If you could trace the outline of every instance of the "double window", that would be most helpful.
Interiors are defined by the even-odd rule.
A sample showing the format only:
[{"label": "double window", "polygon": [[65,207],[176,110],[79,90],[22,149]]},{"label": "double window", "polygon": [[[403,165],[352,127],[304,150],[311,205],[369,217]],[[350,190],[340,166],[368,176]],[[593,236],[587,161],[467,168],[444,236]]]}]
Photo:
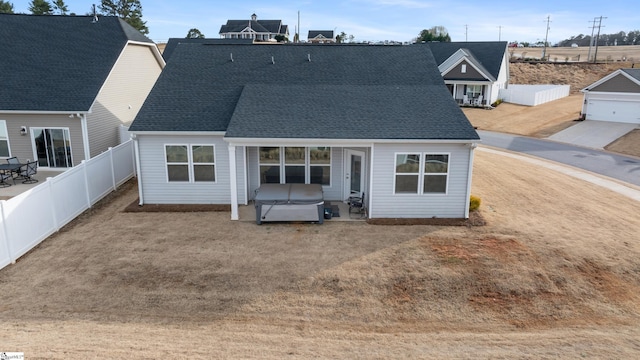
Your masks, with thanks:
[{"label": "double window", "polygon": [[396,154],[395,165],[395,181],[394,190],[395,194],[446,194],[447,190],[449,167],[449,154],[419,153],[403,153],[401,154]]},{"label": "double window", "polygon": [[213,145],[165,145],[165,155],[167,170],[167,178],[169,182],[215,182],[216,178],[215,163],[215,151]]},{"label": "double window", "polygon": [[259,147],[259,157],[260,179],[261,184],[270,183],[293,183],[330,185],[331,171],[331,147]]}]

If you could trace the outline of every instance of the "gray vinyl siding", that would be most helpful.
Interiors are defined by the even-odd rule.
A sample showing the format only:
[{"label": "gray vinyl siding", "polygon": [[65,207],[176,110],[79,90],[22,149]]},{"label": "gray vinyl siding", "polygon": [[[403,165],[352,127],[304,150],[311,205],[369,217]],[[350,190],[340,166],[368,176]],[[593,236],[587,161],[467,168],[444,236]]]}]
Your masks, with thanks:
[{"label": "gray vinyl siding", "polygon": [[607,81],[593,88],[589,89],[589,91],[596,92],[619,92],[636,93],[640,93],[640,86],[629,79],[625,76],[621,74],[615,76]]},{"label": "gray vinyl siding", "polygon": [[[31,130],[32,127],[43,128],[65,128],[69,129],[72,152],[73,166],[78,165],[84,158],[84,153],[82,133],[82,127],[79,118],[69,118],[69,115],[53,114],[4,114],[0,113],[0,120],[5,120],[7,128],[9,140],[11,156],[17,157],[21,160],[27,161],[26,159],[34,160],[36,158],[35,150],[32,139]],[[20,135],[20,126],[26,126],[28,131],[26,135]]]},{"label": "gray vinyl siding", "polygon": [[[344,178],[343,173],[343,148],[339,147],[332,147],[331,156],[331,186],[323,186],[324,199],[328,201],[339,201],[343,200],[342,197],[344,184],[343,181]],[[256,191],[260,185],[259,172],[259,168],[258,147],[249,147],[247,153],[249,185],[249,198],[252,199]]]},{"label": "gray vinyl siding", "polygon": [[[447,80],[463,79],[468,80],[486,80],[486,78],[475,69],[472,65],[465,61],[462,62],[450,70],[450,71],[443,75],[443,79]],[[462,65],[466,65],[466,72],[462,73]]]},{"label": "gray vinyl siding", "polygon": [[[467,200],[467,185],[469,168],[470,148],[463,144],[438,145],[430,144],[375,144],[373,150],[373,178],[370,201],[370,218],[429,218],[433,217],[446,218],[464,218]],[[395,153],[413,153],[449,153],[449,170],[447,194],[429,194],[425,195],[403,194],[394,194],[395,160]]]},{"label": "gray vinyl siding", "polygon": [[161,64],[157,60],[149,46],[128,44],[125,48],[119,59],[97,97],[91,109],[91,113],[87,114],[88,133],[90,146],[91,157],[95,156],[114,146],[119,145],[119,131],[118,127],[122,124],[129,124],[135,117],[162,70]]},{"label": "gray vinyl siding", "polygon": [[[229,157],[228,144],[219,136],[172,136],[138,135],[140,163],[141,169],[140,180],[143,193],[143,202],[147,204],[231,204],[230,192]],[[165,155],[165,146],[170,144],[179,145],[215,145],[215,163],[216,179],[215,183],[205,182],[196,183],[168,182]],[[242,204],[246,202],[244,172],[244,162],[243,148],[239,146],[236,150],[236,158],[238,193],[238,202]]]}]

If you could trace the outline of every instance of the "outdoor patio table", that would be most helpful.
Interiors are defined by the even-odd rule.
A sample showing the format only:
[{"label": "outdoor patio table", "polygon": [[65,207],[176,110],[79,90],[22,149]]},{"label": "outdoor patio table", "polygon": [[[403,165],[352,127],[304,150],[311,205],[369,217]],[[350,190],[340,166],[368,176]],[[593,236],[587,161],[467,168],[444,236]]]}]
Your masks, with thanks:
[{"label": "outdoor patio table", "polygon": [[[0,173],[4,175],[4,174],[11,173],[17,171],[20,167],[24,165],[25,164],[10,164],[6,163],[8,164],[0,164]],[[0,176],[0,183],[2,187],[10,186],[11,184],[7,183],[4,176]]]}]

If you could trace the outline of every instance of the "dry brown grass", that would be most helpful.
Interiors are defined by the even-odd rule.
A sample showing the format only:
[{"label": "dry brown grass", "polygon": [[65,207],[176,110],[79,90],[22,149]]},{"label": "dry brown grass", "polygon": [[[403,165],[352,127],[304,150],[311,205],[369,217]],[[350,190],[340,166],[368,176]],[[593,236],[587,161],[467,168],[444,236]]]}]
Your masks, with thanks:
[{"label": "dry brown grass", "polygon": [[49,239],[18,262],[0,272],[0,321],[4,327],[1,344],[4,351],[24,351],[29,358],[78,359],[105,357],[157,358],[170,355],[194,358],[445,358],[597,357],[633,358],[639,351],[637,340],[640,336],[640,244],[636,241],[640,228],[636,202],[594,185],[506,157],[478,150],[475,163],[473,193],[482,197],[481,211],[488,224],[482,227],[386,226],[328,221],[323,225],[301,224],[273,224],[258,226],[251,222],[231,222],[226,212],[158,213],[126,213],[122,211],[137,197],[135,186],[130,184],[110,200]]}]

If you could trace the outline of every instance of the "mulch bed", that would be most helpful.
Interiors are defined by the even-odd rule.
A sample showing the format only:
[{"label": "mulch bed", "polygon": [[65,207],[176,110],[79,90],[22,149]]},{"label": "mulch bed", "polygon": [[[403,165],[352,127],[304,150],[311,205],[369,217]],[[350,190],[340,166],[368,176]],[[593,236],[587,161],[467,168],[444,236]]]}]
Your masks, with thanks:
[{"label": "mulch bed", "polygon": [[231,212],[231,206],[227,204],[149,204],[139,205],[139,199],[137,199],[124,209],[124,212],[213,212],[222,211]]}]

